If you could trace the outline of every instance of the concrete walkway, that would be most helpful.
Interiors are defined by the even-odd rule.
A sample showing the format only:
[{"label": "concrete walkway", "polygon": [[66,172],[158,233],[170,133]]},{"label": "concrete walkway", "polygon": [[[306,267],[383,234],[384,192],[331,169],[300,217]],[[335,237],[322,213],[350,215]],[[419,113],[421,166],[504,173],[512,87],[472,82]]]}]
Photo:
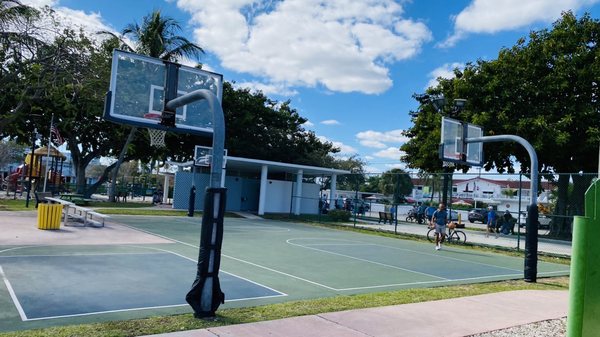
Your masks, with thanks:
[{"label": "concrete walkway", "polygon": [[396,336],[417,337],[467,336],[535,322],[565,317],[567,313],[568,291],[542,291],[526,290],[490,294],[444,300],[348,311],[328,313],[270,321],[154,335],[164,337],[261,337],[269,336],[279,337],[303,337],[307,336],[332,337],[373,337]]}]

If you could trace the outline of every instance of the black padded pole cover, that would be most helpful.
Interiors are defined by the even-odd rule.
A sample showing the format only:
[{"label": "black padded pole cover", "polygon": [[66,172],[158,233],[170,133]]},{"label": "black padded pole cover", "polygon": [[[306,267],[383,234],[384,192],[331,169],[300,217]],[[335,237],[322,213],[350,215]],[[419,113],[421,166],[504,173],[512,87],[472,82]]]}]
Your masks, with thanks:
[{"label": "black padded pole cover", "polygon": [[538,209],[536,204],[528,206],[528,216],[526,222],[525,260],[524,273],[524,281],[529,282],[537,282],[537,268],[538,236]]},{"label": "black padded pole cover", "polygon": [[186,296],[186,300],[192,307],[197,318],[209,318],[215,316],[215,312],[222,303],[224,303],[225,295],[221,290],[218,275],[221,257],[221,249],[223,237],[223,228],[226,199],[226,188],[207,188],[204,201],[204,210],[202,222],[199,256],[197,266],[197,275],[191,289]]}]

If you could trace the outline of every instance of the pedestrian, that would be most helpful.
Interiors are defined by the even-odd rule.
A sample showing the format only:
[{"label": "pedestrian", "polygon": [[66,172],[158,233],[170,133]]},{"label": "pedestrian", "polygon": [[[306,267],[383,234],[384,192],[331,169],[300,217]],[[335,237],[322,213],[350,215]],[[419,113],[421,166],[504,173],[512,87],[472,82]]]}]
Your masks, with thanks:
[{"label": "pedestrian", "polygon": [[448,220],[448,214],[444,204],[440,202],[438,209],[433,213],[432,218],[432,223],[435,228],[435,241],[436,245],[434,249],[439,250],[442,248],[442,244],[445,240],[446,232],[446,227]]},{"label": "pedestrian", "polygon": [[496,227],[497,219],[496,214],[492,206],[488,206],[486,233],[485,237],[488,238],[489,236],[490,231],[494,233],[496,238],[498,238],[498,234],[496,231]]},{"label": "pedestrian", "polygon": [[515,220],[512,216],[509,210],[505,210],[503,217],[503,226],[502,233],[506,235],[510,234],[514,234],[514,228]]}]

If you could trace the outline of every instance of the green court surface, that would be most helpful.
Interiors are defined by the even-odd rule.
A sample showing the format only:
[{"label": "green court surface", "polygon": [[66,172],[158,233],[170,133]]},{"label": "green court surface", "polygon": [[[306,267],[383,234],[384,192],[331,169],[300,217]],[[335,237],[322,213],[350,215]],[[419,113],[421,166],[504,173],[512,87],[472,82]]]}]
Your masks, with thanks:
[{"label": "green court surface", "polygon": [[[227,302],[220,308],[252,306],[286,301],[417,287],[425,287],[523,278],[523,259],[488,253],[447,245],[442,251],[435,251],[432,244],[278,221],[226,218],[220,277]],[[194,279],[199,245],[200,218],[167,217],[113,216],[112,221],[171,241],[166,243],[140,244],[115,244],[59,245],[48,242],[37,245],[0,247],[0,275],[3,280],[0,290],[0,331],[6,331],[59,325],[135,318],[193,312],[183,299]],[[539,262],[538,276],[568,275],[569,266]],[[110,231],[109,225],[99,231]]]}]

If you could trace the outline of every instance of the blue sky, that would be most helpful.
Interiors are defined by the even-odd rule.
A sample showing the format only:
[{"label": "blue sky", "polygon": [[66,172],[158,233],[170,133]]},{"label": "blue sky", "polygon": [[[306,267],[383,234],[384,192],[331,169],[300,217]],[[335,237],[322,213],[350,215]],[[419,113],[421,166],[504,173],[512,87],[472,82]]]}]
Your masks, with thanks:
[{"label": "blue sky", "polygon": [[588,11],[595,19],[600,16],[600,0],[396,0],[102,0],[23,0],[27,5],[50,5],[67,20],[90,31],[107,30],[118,32],[128,23],[141,22],[142,17],[155,9],[177,20],[183,28],[183,35],[203,47],[207,53],[200,60],[206,68],[223,74],[227,81],[235,81],[237,85],[261,90],[271,98],[281,101],[290,100],[293,108],[310,121],[305,126],[323,139],[333,142],[342,149],[341,157],[357,154],[367,162],[367,172],[381,172],[401,166],[399,147],[404,141],[400,132],[411,125],[408,111],[418,108],[412,93],[421,93],[439,77],[451,77],[453,68],[478,59],[495,59],[501,47],[509,47],[532,30],[550,28],[562,11],[571,10],[579,15]]}]

